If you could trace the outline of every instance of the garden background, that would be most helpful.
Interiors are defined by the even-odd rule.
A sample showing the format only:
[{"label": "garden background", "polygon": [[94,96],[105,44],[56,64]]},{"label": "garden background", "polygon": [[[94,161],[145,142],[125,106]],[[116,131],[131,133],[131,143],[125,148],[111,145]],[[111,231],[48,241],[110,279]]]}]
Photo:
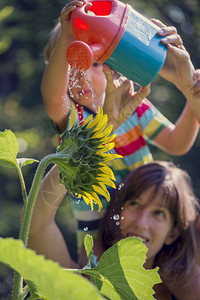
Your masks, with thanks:
[{"label": "garden background", "polygon": [[[0,5],[0,130],[11,129],[17,136],[20,148],[19,157],[34,158],[39,160],[48,154],[54,152],[58,144],[56,136],[52,130],[43,106],[40,88],[41,79],[45,67],[43,54],[43,50],[48,38],[49,32],[55,24],[60,12],[66,1],[52,0],[1,0]],[[196,68],[200,67],[200,0],[129,0],[128,2],[137,10],[149,18],[156,18],[168,25],[174,25],[178,30]],[[22,197],[16,169],[4,168],[0,167],[0,236],[18,238],[19,226],[19,213],[22,206]],[[184,105],[184,97],[175,87],[158,76],[153,82],[151,88],[151,94],[149,98],[156,107],[173,122],[177,119]],[[154,159],[172,160],[182,168],[188,171],[192,178],[196,195],[200,198],[200,180],[199,176],[200,156],[200,134],[197,139],[192,149],[186,155],[179,157],[172,156],[152,147]],[[68,242],[72,245],[71,250],[73,254],[76,248],[70,241],[74,239],[75,222],[71,217],[70,205],[63,205],[58,214],[58,221]],[[0,264],[0,300],[9,299],[12,282],[12,272]],[[23,172],[28,190],[29,190],[37,164],[24,167]]]}]

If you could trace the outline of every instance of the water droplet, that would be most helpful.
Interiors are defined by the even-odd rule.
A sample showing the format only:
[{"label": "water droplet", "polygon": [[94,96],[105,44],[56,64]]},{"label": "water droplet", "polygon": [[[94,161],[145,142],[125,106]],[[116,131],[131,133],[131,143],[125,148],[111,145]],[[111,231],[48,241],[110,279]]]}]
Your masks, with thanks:
[{"label": "water droplet", "polygon": [[120,223],[118,220],[116,223],[117,227]]},{"label": "water droplet", "polygon": [[88,227],[84,227],[83,229],[84,231],[88,231]]},{"label": "water droplet", "polygon": [[120,216],[117,214],[116,213],[113,217],[114,220],[116,221],[120,219]]},{"label": "water droplet", "polygon": [[124,185],[124,183],[120,183],[118,187],[118,190],[122,190],[121,189]]}]

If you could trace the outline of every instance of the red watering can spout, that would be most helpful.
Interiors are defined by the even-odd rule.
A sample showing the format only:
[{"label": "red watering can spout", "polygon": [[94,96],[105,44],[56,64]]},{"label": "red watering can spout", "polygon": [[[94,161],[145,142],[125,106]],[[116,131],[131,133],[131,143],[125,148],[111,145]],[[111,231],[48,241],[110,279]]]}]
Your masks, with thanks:
[{"label": "red watering can spout", "polygon": [[68,46],[67,51],[67,58],[68,62],[71,66],[79,69],[85,71],[91,67],[93,62],[98,60],[98,59],[104,52],[103,46],[99,44],[88,45],[85,43],[81,41],[74,41]]}]

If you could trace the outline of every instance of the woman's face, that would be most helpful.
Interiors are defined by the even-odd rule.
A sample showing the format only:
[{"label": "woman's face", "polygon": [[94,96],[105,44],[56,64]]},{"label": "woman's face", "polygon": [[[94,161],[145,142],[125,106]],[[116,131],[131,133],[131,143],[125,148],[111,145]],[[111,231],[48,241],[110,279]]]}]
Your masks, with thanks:
[{"label": "woman's face", "polygon": [[145,267],[149,268],[153,267],[154,260],[156,255],[161,249],[165,244],[170,245],[177,237],[174,232],[173,221],[171,214],[168,209],[157,204],[147,202],[152,193],[152,188],[150,188],[142,193],[139,198],[130,200],[125,203],[121,214],[120,223],[121,233],[123,237],[135,236],[141,238],[148,249],[147,255],[147,259]]},{"label": "woman's face", "polygon": [[[98,106],[102,106],[104,102],[105,97],[106,85],[107,84],[106,77],[103,71],[103,64],[94,63],[93,64],[86,72],[86,77],[79,72],[75,77],[75,81],[77,78],[78,84],[77,83],[76,86],[71,89],[71,91],[73,95],[73,99],[79,104],[89,108],[93,111],[96,111]],[[93,91],[95,94],[94,99],[93,96]],[[96,105],[96,109],[94,105],[94,103]]]}]

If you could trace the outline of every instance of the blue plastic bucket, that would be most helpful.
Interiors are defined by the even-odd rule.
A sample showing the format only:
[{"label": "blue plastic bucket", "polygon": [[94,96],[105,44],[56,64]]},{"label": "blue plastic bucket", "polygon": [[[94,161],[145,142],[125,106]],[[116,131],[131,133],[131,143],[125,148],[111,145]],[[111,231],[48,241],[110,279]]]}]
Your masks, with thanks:
[{"label": "blue plastic bucket", "polygon": [[162,37],[158,37],[157,34],[159,27],[154,24],[146,18],[133,9],[129,4],[128,4],[129,14],[125,30],[123,35],[119,43],[109,58],[104,62],[108,65],[114,70],[120,73],[131,80],[138,83],[142,86],[146,86],[148,84],[153,81],[159,72],[163,65],[166,57],[167,50],[166,46],[162,45],[160,41],[161,41]]}]

